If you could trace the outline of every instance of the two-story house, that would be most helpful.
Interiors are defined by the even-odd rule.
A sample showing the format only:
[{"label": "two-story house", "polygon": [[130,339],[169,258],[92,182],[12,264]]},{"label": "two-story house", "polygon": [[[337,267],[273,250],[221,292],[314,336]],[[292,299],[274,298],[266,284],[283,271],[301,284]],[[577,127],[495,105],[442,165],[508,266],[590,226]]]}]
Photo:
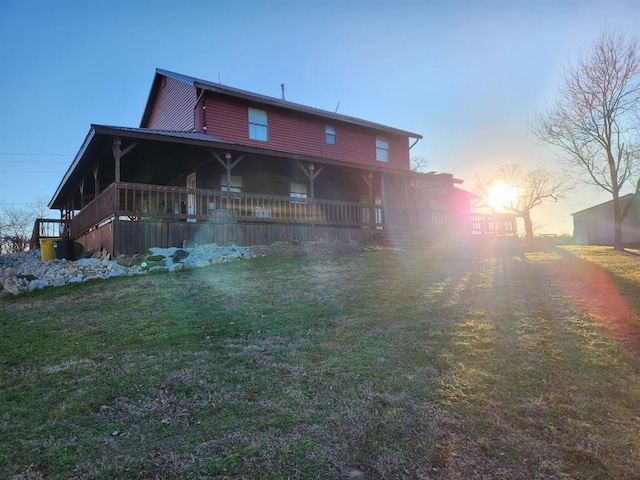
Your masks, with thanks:
[{"label": "two-story house", "polygon": [[282,98],[269,97],[159,69],[157,69],[139,128],[93,125],[50,202],[50,208],[59,209],[68,235],[88,249],[105,248],[113,254],[140,252],[152,246],[182,246],[184,242],[250,245],[292,240],[393,241],[416,231],[426,242],[469,233],[469,193],[454,187],[461,182],[449,174],[419,174],[410,171],[410,150],[422,135],[290,102]]}]

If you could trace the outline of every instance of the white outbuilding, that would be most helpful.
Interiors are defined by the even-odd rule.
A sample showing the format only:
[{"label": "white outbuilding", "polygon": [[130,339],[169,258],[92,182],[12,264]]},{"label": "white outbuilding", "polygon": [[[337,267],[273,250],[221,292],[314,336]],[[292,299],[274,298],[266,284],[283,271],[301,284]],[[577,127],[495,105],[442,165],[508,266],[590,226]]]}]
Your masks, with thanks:
[{"label": "white outbuilding", "polygon": [[[574,227],[574,241],[579,245],[614,245],[614,225],[613,200],[606,202],[572,214]],[[629,202],[633,202],[627,215],[622,224],[622,240],[624,244],[640,244],[640,196],[628,194],[620,197],[621,210],[625,208]]]}]

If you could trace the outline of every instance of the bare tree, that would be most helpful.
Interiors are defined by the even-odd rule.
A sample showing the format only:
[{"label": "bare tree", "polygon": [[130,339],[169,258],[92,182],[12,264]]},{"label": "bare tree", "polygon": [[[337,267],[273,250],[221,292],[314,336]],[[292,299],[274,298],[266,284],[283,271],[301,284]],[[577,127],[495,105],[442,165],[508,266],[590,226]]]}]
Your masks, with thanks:
[{"label": "bare tree", "polygon": [[429,162],[427,158],[423,156],[415,156],[410,158],[410,170],[413,172],[424,173],[428,173],[427,171],[429,167]]},{"label": "bare tree", "polygon": [[28,248],[31,230],[33,222],[33,216],[29,211],[10,205],[5,205],[0,210],[0,224],[2,224],[2,235],[0,238],[0,253],[10,253],[23,252]]},{"label": "bare tree", "polygon": [[42,196],[37,196],[35,201],[30,204],[30,210],[35,218],[49,218],[47,214],[51,211],[48,206],[48,197]]},{"label": "bare tree", "polygon": [[574,186],[572,181],[564,175],[545,168],[528,169],[521,164],[511,164],[500,167],[495,175],[488,177],[476,177],[476,188],[482,197],[482,206],[488,206],[487,201],[491,188],[499,183],[514,187],[515,193],[512,198],[505,199],[506,203],[502,205],[505,212],[511,213],[523,219],[525,228],[525,237],[528,242],[532,241],[534,237],[534,231],[531,212],[534,208],[549,200],[556,201],[564,196]]},{"label": "bare tree", "polygon": [[542,141],[562,149],[564,161],[569,167],[573,167],[583,181],[603,189],[612,194],[614,215],[614,249],[622,249],[622,223],[632,202],[621,208],[620,198],[622,189],[628,185],[638,194],[640,187],[639,169],[640,156],[640,52],[637,39],[604,30],[588,56],[579,60],[576,66],[567,70],[564,83],[559,90],[559,98],[555,106],[538,115],[532,126],[533,133]]}]

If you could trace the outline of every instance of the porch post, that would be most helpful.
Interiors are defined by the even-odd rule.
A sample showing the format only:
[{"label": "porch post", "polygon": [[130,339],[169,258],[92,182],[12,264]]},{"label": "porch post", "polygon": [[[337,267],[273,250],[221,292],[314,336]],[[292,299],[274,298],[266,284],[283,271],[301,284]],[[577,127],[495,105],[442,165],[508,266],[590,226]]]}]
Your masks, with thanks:
[{"label": "porch post", "polygon": [[97,163],[93,166],[94,186],[94,198],[98,197],[99,191],[99,182],[98,178],[99,168],[99,164]]},{"label": "porch post", "polygon": [[115,162],[115,173],[114,178],[116,183],[120,183],[120,173],[121,151],[121,139],[118,137],[114,137],[113,142],[112,149]]},{"label": "porch post", "polygon": [[224,155],[224,160],[214,151],[210,151],[210,152],[226,170],[227,188],[226,195],[227,207],[228,210],[229,206],[229,200],[231,188],[231,171],[239,162],[243,160],[244,155],[239,156],[236,160],[232,162],[232,155],[230,151],[226,151]]},{"label": "porch post", "polygon": [[372,230],[375,226],[375,204],[373,194],[373,172],[369,171],[367,174],[361,173],[361,175],[368,187],[369,205],[369,220]]},{"label": "porch post", "polygon": [[309,180],[310,184],[310,198],[313,199],[315,198],[314,183],[315,179],[321,174],[325,167],[323,166],[315,170],[315,166],[314,163],[310,162],[306,170],[300,162],[301,161],[297,161],[297,165],[303,172]]},{"label": "porch post", "polygon": [[231,173],[232,168],[230,162],[232,157],[230,152],[225,152],[225,157],[226,179],[226,186],[227,184],[226,193],[226,197],[227,209],[229,209],[229,201],[232,184]]},{"label": "porch post", "polygon": [[369,192],[370,214],[370,219],[371,229],[375,229],[376,224],[375,205],[375,199],[373,193],[373,173],[371,171],[367,173]]},{"label": "porch post", "polygon": [[120,182],[121,175],[120,174],[120,170],[121,158],[123,157],[133,149],[137,146],[137,143],[131,143],[128,147],[121,151],[121,140],[118,136],[113,138],[112,150],[115,162],[115,172],[114,179],[116,183]]},{"label": "porch post", "polygon": [[81,210],[83,209],[85,204],[84,187],[84,186],[85,181],[83,177],[79,185],[81,204]]}]

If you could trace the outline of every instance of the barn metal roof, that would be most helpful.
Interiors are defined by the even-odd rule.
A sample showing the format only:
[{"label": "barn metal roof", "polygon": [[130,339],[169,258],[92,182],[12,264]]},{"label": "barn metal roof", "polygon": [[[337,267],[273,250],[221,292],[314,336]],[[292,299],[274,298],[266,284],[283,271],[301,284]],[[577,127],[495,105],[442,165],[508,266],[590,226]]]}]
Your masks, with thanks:
[{"label": "barn metal roof", "polygon": [[[579,211],[575,212],[571,214],[573,216],[582,214],[587,212],[593,210],[603,207],[607,205],[613,205],[613,200],[609,200],[596,205],[595,205]],[[632,193],[631,193],[620,196],[619,199],[622,203],[627,200],[633,200],[636,195]]]},{"label": "barn metal roof", "polygon": [[288,101],[224,85],[170,71],[157,68],[156,73],[141,122],[141,127],[147,123],[151,114],[152,103],[151,101],[159,84],[158,78],[164,76],[201,89],[276,107],[295,111],[335,121],[348,123],[390,133],[403,135],[417,139],[423,139],[422,135],[350,116],[336,113]]}]

